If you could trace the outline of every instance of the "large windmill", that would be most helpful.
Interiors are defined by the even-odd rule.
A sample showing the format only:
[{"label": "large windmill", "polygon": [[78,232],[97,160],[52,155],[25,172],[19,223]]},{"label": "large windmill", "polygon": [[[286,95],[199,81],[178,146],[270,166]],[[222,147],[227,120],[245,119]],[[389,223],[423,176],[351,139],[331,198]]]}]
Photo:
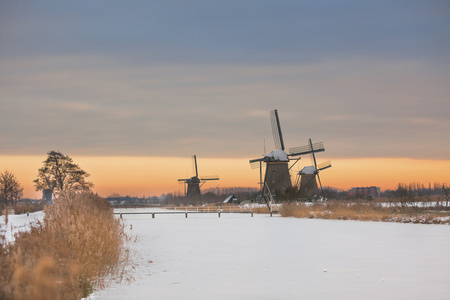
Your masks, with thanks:
[{"label": "large windmill", "polygon": [[[288,153],[286,153],[277,109],[270,112],[273,136],[276,149],[263,157],[255,159],[249,161],[252,167],[259,165],[260,169],[261,182],[262,184],[261,191],[265,194],[267,190],[270,194],[276,191],[285,191],[292,186],[289,169],[299,160],[301,155],[305,155],[310,153],[324,151],[323,145],[319,147],[310,148],[309,145],[301,147],[290,148]],[[264,179],[264,182],[262,179],[262,172],[263,162],[266,168]],[[296,161],[289,168],[289,163],[292,159]]]},{"label": "large windmill", "polygon": [[[200,188],[207,182],[205,181],[215,180],[219,180],[219,178],[218,177],[210,178],[199,178],[198,176],[198,172],[196,155],[193,156],[193,160],[195,167],[195,176],[192,177],[187,179],[178,179],[178,181],[183,182],[184,182],[185,188],[185,196],[188,197],[200,197],[201,195]],[[187,191],[186,188],[186,184],[187,186]]]},{"label": "large windmill", "polygon": [[[306,198],[310,198],[314,196],[323,191],[321,182],[319,174],[320,171],[331,167],[331,162],[327,161],[318,165],[317,164],[314,152],[317,151],[311,151],[311,154],[314,165],[312,166],[307,166],[303,168],[298,172],[295,185],[298,189],[301,197]],[[309,139],[309,143],[306,147],[311,150],[317,149],[324,148],[322,142],[316,143],[312,143],[311,139]],[[317,183],[318,180],[320,187],[320,192]]]}]

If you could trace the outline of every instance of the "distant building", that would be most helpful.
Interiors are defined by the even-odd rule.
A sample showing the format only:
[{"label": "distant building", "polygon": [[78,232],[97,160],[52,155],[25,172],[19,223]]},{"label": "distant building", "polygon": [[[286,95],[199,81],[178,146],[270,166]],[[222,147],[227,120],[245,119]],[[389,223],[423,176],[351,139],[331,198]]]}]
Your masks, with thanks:
[{"label": "distant building", "polygon": [[363,198],[369,195],[375,198],[380,196],[380,188],[375,186],[371,186],[369,187],[352,187],[348,192],[348,197],[353,198]]},{"label": "distant building", "polygon": [[234,195],[230,195],[222,202],[225,204],[239,204],[239,202],[236,196]]},{"label": "distant building", "polygon": [[259,192],[260,188],[250,187],[212,187],[204,191],[206,192],[204,193],[209,192],[213,193],[217,195],[221,195],[240,194],[251,193],[255,193]]}]

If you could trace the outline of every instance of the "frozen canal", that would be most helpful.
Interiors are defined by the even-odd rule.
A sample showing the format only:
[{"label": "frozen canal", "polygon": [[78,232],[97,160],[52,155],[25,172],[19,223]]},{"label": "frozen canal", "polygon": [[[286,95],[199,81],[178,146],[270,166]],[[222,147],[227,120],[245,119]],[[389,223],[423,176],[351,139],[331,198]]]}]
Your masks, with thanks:
[{"label": "frozen canal", "polygon": [[129,284],[114,284],[102,291],[96,291],[89,299],[319,299],[450,299],[450,226],[347,221],[340,221],[270,217],[266,215],[224,214],[219,219],[217,214],[205,215],[190,214],[187,219],[182,215],[157,215],[154,220],[148,215],[123,215],[125,222],[133,227],[134,235],[138,237],[138,242],[134,244],[136,268],[134,274],[135,280]]}]

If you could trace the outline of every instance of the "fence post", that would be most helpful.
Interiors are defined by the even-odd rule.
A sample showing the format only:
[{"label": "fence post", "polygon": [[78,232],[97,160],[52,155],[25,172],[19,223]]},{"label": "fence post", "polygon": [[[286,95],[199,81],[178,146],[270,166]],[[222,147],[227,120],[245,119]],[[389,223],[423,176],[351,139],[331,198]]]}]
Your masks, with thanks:
[{"label": "fence post", "polygon": [[221,214],[219,210],[218,215],[219,219]]},{"label": "fence post", "polygon": [[122,219],[122,213],[120,213],[120,219]]},{"label": "fence post", "polygon": [[152,218],[155,218],[155,213],[152,213]]},{"label": "fence post", "polygon": [[185,212],[185,218],[189,217],[188,216],[188,212]]}]

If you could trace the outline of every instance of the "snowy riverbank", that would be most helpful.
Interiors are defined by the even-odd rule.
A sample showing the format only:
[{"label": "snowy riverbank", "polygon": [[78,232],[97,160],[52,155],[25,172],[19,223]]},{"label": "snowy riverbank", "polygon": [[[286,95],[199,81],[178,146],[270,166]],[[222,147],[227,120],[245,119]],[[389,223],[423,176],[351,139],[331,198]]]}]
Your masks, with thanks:
[{"label": "snowy riverbank", "polygon": [[0,216],[0,230],[2,230],[5,235],[6,241],[10,242],[14,241],[14,234],[23,231],[28,231],[30,228],[30,224],[36,223],[37,220],[42,220],[44,215],[43,211],[39,211],[27,214],[12,215],[8,215],[8,223],[5,227],[5,215]]}]

